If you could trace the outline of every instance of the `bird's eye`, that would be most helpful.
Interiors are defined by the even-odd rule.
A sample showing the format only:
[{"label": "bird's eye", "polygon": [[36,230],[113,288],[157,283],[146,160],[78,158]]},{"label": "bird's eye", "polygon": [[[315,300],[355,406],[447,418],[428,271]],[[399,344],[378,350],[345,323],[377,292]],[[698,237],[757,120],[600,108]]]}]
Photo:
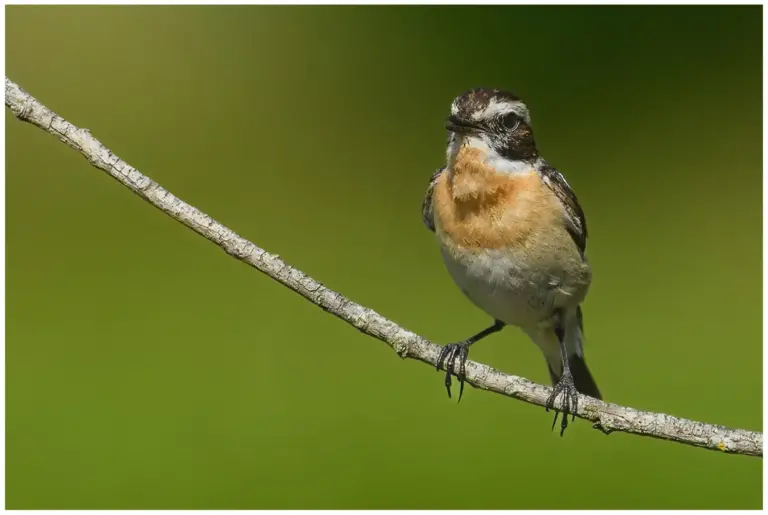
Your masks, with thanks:
[{"label": "bird's eye", "polygon": [[504,127],[508,129],[513,131],[517,129],[520,124],[520,120],[518,116],[513,113],[507,113],[502,119],[502,123]]}]

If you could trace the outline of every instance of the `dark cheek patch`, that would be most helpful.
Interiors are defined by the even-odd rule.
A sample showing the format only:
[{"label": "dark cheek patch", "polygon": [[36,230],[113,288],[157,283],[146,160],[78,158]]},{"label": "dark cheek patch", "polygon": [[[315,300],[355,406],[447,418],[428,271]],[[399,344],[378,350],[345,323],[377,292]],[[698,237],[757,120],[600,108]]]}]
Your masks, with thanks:
[{"label": "dark cheek patch", "polygon": [[537,152],[532,132],[527,128],[521,127],[507,138],[504,142],[502,155],[507,158],[517,160],[528,160],[537,157]]}]

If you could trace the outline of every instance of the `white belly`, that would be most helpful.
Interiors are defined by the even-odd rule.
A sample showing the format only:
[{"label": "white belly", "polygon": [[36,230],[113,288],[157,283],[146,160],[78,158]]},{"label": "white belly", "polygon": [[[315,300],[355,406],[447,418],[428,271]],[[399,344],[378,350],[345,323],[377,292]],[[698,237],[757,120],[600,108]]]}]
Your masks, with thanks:
[{"label": "white belly", "polygon": [[441,246],[443,258],[449,273],[460,288],[475,305],[491,316],[507,324],[530,329],[540,324],[549,322],[555,309],[576,306],[583,300],[589,285],[589,267],[584,263],[581,273],[574,275],[568,266],[561,266],[556,260],[543,267],[539,261],[533,266],[525,254],[504,249],[497,249],[466,252],[449,251],[445,246]]}]

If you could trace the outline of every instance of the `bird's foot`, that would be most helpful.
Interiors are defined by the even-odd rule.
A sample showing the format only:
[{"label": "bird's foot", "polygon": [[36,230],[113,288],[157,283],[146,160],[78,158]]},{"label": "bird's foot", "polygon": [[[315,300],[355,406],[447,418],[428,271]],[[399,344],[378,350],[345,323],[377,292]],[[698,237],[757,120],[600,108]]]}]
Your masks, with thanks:
[{"label": "bird's foot", "polygon": [[444,346],[437,360],[437,370],[440,371],[441,369],[446,371],[445,384],[449,398],[451,398],[451,386],[452,382],[451,377],[452,373],[456,376],[460,384],[459,402],[463,394],[464,386],[466,375],[465,365],[468,357],[468,353],[471,343],[465,341],[458,343],[448,344]]},{"label": "bird's foot", "polygon": [[554,408],[556,413],[552,425],[552,429],[554,429],[559,413],[562,412],[560,436],[563,436],[564,432],[568,425],[568,415],[572,414],[572,421],[575,420],[575,416],[578,406],[578,395],[573,378],[570,371],[566,371],[555,386],[545,405],[545,408],[547,412],[554,407],[555,402],[558,395],[562,393],[560,408]]}]

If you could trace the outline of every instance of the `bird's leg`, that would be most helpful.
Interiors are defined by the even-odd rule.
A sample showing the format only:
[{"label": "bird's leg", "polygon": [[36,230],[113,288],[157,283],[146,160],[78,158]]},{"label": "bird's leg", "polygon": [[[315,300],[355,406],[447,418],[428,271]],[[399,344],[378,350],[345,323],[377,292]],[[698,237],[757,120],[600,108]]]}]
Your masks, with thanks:
[{"label": "bird's leg", "polygon": [[438,371],[442,369],[446,371],[445,384],[449,398],[451,397],[451,374],[455,374],[460,383],[460,389],[459,402],[463,394],[466,370],[465,367],[468,356],[468,351],[470,346],[489,335],[497,332],[505,327],[505,323],[495,319],[494,324],[480,332],[461,342],[449,344],[444,346],[438,358],[436,367]]},{"label": "bird's leg", "polygon": [[568,425],[568,414],[572,414],[572,421],[575,420],[575,416],[578,404],[578,394],[572,374],[570,370],[565,340],[565,330],[562,310],[555,313],[555,325],[554,330],[559,341],[563,366],[562,374],[558,382],[554,385],[553,390],[545,405],[546,412],[553,408],[557,396],[562,393],[560,409],[554,408],[556,412],[553,422],[552,427],[554,429],[560,411],[562,411],[561,426],[560,436],[563,436],[564,432]]}]

